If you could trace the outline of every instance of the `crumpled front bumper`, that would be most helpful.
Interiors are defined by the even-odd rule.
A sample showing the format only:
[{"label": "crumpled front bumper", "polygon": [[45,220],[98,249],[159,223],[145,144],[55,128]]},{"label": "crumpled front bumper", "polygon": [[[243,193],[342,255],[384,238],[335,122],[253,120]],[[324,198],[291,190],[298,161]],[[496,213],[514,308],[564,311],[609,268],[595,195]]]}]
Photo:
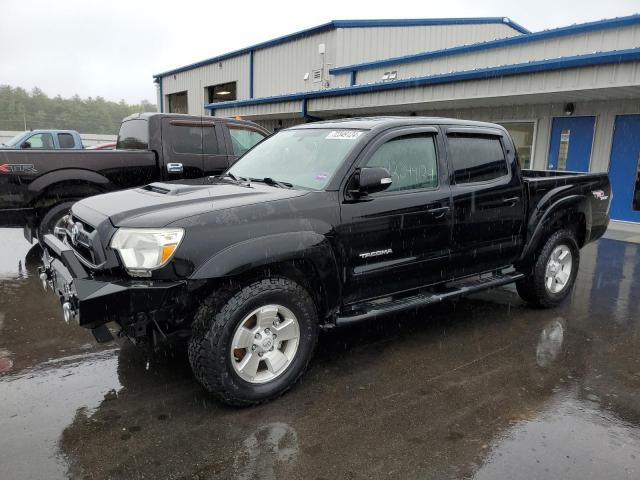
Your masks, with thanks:
[{"label": "crumpled front bumper", "polygon": [[180,299],[186,291],[186,281],[155,281],[102,277],[95,279],[93,273],[82,264],[70,247],[52,234],[44,236],[42,267],[38,270],[45,289],[50,288],[59,296],[66,322],[77,320],[80,326],[91,329],[98,342],[104,342],[114,339],[105,324],[111,322],[117,322],[129,335],[144,336],[148,325],[152,323],[158,324],[159,320],[165,322],[180,309]]}]

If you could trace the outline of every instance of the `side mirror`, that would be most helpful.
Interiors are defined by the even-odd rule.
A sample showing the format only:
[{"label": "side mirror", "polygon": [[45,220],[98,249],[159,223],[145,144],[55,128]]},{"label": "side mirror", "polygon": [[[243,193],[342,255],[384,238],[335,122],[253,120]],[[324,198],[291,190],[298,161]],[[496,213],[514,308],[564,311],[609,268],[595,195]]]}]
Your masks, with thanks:
[{"label": "side mirror", "polygon": [[355,186],[358,194],[368,194],[382,191],[388,188],[392,183],[391,175],[387,169],[382,167],[365,167],[360,169],[359,173],[355,176]]},{"label": "side mirror", "polygon": [[24,141],[20,146],[21,149],[27,149],[31,148],[31,145],[29,141]]}]

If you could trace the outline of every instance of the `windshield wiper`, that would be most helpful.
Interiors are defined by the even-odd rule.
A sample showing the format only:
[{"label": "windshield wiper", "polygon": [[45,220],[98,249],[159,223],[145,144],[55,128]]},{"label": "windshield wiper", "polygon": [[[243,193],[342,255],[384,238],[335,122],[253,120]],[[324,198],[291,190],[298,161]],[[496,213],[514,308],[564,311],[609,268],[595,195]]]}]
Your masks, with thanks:
[{"label": "windshield wiper", "polygon": [[265,177],[262,179],[252,178],[250,179],[251,181],[262,182],[269,185],[281,187],[279,188],[292,188],[293,186],[294,185],[288,182],[280,181],[274,179],[270,177]]},{"label": "windshield wiper", "polygon": [[250,187],[250,180],[247,178],[236,176],[233,174],[229,172],[226,173],[222,175],[220,175],[209,177],[209,178],[213,180],[218,179],[223,179],[226,177],[230,178],[232,181],[236,183],[241,185],[245,184]]}]

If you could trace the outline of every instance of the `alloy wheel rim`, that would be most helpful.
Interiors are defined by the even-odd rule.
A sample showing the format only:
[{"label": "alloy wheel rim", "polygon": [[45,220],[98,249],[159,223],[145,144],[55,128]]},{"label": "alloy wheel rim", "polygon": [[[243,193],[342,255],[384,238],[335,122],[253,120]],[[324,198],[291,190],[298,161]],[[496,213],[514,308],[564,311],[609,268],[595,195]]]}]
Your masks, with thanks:
[{"label": "alloy wheel rim", "polygon": [[242,319],[236,328],[232,338],[230,353],[231,363],[236,374],[245,381],[255,384],[262,384],[273,380],[284,373],[293,361],[298,349],[300,337],[300,329],[298,321],[292,311],[282,305],[270,304],[256,309]]},{"label": "alloy wheel rim", "polygon": [[559,293],[565,289],[569,282],[571,276],[572,270],[573,257],[571,251],[567,245],[558,245],[553,250],[547,262],[545,273],[545,287],[547,291],[553,294]]}]

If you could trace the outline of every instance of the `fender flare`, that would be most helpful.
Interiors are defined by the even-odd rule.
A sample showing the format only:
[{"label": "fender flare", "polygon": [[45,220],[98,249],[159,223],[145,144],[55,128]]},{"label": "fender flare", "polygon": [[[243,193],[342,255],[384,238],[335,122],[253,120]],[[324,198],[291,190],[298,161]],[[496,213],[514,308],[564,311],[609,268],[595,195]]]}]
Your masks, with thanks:
[{"label": "fender flare", "polygon": [[[586,238],[589,239],[592,226],[592,215],[591,204],[586,196],[582,195],[571,195],[559,199],[547,207],[541,215],[532,215],[527,226],[528,240],[524,247],[518,262],[522,262],[528,260],[531,256],[535,252],[541,241],[550,230],[555,221],[569,213],[581,213],[585,216]],[[544,197],[538,205],[543,205]]]},{"label": "fender flare", "polygon": [[302,231],[298,232],[275,234],[257,237],[234,244],[216,253],[194,271],[190,278],[194,280],[218,278],[241,274],[257,268],[286,261],[299,260],[309,261],[314,267],[325,292],[325,306],[328,311],[337,308],[341,294],[341,284],[338,263],[333,250],[328,240],[325,236],[312,231]]},{"label": "fender flare", "polygon": [[71,181],[75,181],[84,182],[97,185],[107,190],[115,189],[112,182],[104,176],[94,171],[74,168],[75,169],[66,169],[58,170],[42,175],[30,183],[28,187],[29,193],[35,197],[39,195],[48,188],[59,183]]}]

